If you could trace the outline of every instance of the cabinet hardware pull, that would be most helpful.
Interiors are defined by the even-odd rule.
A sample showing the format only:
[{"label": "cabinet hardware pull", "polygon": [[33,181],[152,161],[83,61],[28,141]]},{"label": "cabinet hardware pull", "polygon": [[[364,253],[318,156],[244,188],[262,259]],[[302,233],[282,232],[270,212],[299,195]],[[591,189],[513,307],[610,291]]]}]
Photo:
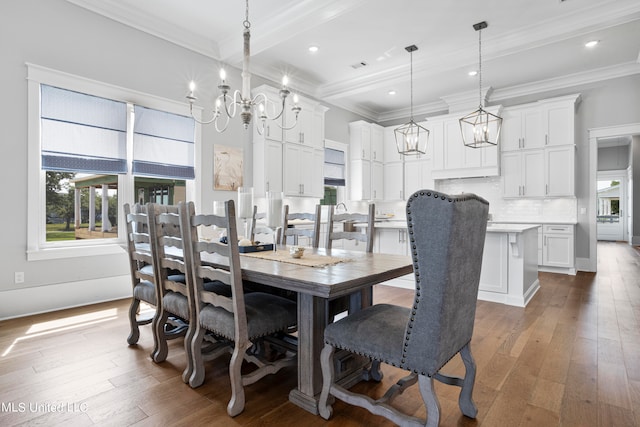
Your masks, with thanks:
[{"label": "cabinet hardware pull", "polygon": [[365,151],[363,148],[362,153],[362,157],[364,160],[365,156]]},{"label": "cabinet hardware pull", "polygon": [[548,145],[548,134],[545,134],[545,145]]}]

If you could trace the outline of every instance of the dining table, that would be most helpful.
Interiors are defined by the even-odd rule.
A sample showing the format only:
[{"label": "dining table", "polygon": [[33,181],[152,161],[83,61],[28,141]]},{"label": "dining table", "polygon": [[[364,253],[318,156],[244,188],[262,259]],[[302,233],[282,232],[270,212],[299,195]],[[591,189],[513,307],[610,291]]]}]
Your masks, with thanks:
[{"label": "dining table", "polygon": [[[290,392],[289,401],[314,414],[318,413],[317,400],[322,387],[322,378],[320,362],[320,353],[323,347],[324,329],[330,320],[328,314],[328,301],[347,295],[350,295],[350,312],[373,304],[370,290],[372,286],[414,272],[411,257],[407,256],[339,249],[305,248],[302,258],[292,258],[289,254],[289,246],[276,245],[276,250],[240,254],[243,280],[297,293],[298,341],[297,387]],[[362,372],[353,360],[353,356],[348,356],[343,364],[344,372],[340,373],[342,384],[354,384],[362,379]],[[203,252],[202,261],[218,267],[224,267],[224,262],[218,262],[215,255],[206,256]]]}]

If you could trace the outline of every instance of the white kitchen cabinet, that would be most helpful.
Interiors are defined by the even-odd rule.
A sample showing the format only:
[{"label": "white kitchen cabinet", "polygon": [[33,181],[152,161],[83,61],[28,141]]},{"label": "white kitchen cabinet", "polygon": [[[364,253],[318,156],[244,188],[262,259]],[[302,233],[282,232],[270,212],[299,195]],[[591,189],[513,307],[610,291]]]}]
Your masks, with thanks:
[{"label": "white kitchen cabinet", "polygon": [[379,162],[371,162],[371,200],[384,200],[384,164]]},{"label": "white kitchen cabinet", "polygon": [[503,109],[503,122],[501,142],[503,152],[513,150],[538,148],[562,145],[575,145],[574,128],[575,105],[580,95],[570,95],[563,97],[541,100],[535,103]]},{"label": "white kitchen cabinet", "polygon": [[384,158],[385,164],[391,162],[401,162],[404,160],[404,156],[398,152],[397,147],[395,136],[395,129],[399,126],[391,126],[383,128]]},{"label": "white kitchen cabinet", "polygon": [[[440,179],[495,176],[500,174],[499,153],[498,146],[475,148],[464,146],[458,116],[444,118],[441,128],[437,122],[432,129],[433,153],[433,168],[432,179]],[[492,109],[492,112],[498,113],[500,107]]]},{"label": "white kitchen cabinet", "polygon": [[388,228],[376,228],[375,247],[375,252],[382,253],[400,255],[409,255],[407,230],[404,228],[400,229]]},{"label": "white kitchen cabinet", "polygon": [[283,192],[283,155],[281,142],[263,138],[257,141],[254,137],[253,152],[253,156],[254,162],[253,166],[254,176],[254,193],[256,197],[265,197],[267,191],[279,192]]},{"label": "white kitchen cabinet", "polygon": [[575,255],[575,235],[574,226],[569,224],[543,224],[543,266],[552,267],[559,267],[569,269],[574,275]]},{"label": "white kitchen cabinet", "polygon": [[359,121],[355,122],[349,123],[350,142],[349,148],[351,160],[371,160],[371,124],[363,121]]},{"label": "white kitchen cabinet", "polygon": [[544,197],[545,193],[545,183],[543,178],[545,167],[545,154],[543,149],[539,150],[525,150],[502,153],[503,196],[504,198],[523,197]]},{"label": "white kitchen cabinet", "polygon": [[404,164],[400,161],[389,162],[385,162],[384,167],[384,183],[383,185],[385,201],[393,201],[404,200]]},{"label": "white kitchen cabinet", "polygon": [[285,143],[283,157],[283,189],[286,196],[322,197],[323,188],[322,183],[323,180],[322,173],[324,154],[322,150],[315,149],[311,147],[295,143]]},{"label": "white kitchen cabinet", "polygon": [[432,166],[433,161],[429,157],[420,159],[406,160],[404,164],[404,199],[406,200],[413,192],[423,189],[434,189],[434,181],[431,176]]},{"label": "white kitchen cabinet", "polygon": [[[263,128],[260,120],[254,117],[253,136],[253,154],[254,190],[257,197],[264,197],[267,191],[282,191],[288,196],[323,197],[324,135],[324,118],[327,108],[312,100],[300,96],[298,103],[302,107],[297,123],[291,109],[293,105],[293,95],[287,99],[284,113],[278,121],[266,120]],[[266,95],[265,110],[269,117],[275,117],[280,113],[282,105],[278,89],[263,85],[254,89],[253,94],[262,93]],[[287,127],[291,127],[295,123],[294,129],[286,130]]]},{"label": "white kitchen cabinet", "polygon": [[545,149],[545,195],[549,197],[575,197],[575,145],[566,145],[564,146],[549,147]]},{"label": "white kitchen cabinet", "polygon": [[545,136],[543,122],[542,123],[543,114],[540,107],[536,105],[522,108],[505,108],[503,112],[503,124],[501,132],[501,139],[502,151],[517,150],[527,148],[541,148],[544,146]]},{"label": "white kitchen cabinet", "polygon": [[350,177],[349,181],[351,200],[382,200],[384,196],[384,130],[381,126],[361,121],[349,123],[350,133]]},{"label": "white kitchen cabinet", "polygon": [[384,130],[380,125],[371,124],[370,144],[371,146],[371,161],[383,163],[384,161]]}]

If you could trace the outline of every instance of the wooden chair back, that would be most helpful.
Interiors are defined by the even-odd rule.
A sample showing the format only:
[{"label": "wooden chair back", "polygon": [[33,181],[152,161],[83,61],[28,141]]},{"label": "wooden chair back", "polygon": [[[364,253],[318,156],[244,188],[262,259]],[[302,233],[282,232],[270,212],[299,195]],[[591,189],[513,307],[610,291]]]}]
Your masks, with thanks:
[{"label": "wooden chair back", "polygon": [[[298,246],[298,238],[302,236],[310,238],[312,248],[319,248],[320,233],[321,205],[317,204],[314,213],[298,212],[293,213],[289,212],[289,205],[283,205],[282,233],[281,244],[286,245],[287,236],[293,236],[293,244]],[[312,229],[306,228],[289,227],[290,221],[294,221],[297,220],[312,221]]]},{"label": "wooden chair back", "polygon": [[[365,252],[373,252],[375,211],[375,204],[370,204],[368,210],[368,214],[356,213],[344,213],[338,214],[334,213],[334,206],[329,206],[326,246],[327,249],[332,249],[332,241],[344,239],[360,241],[366,244]],[[363,232],[353,227],[354,223],[366,223],[366,230]],[[336,224],[342,224],[342,230],[334,230]]]}]

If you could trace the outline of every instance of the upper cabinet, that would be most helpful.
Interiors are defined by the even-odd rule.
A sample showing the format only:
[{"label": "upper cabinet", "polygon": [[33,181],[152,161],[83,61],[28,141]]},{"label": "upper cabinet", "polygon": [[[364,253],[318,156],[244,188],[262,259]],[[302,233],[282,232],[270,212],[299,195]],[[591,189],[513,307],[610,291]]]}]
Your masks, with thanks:
[{"label": "upper cabinet", "polygon": [[351,200],[382,200],[384,196],[384,181],[383,176],[384,172],[384,128],[378,125],[362,121],[349,123],[350,141],[349,149],[350,153],[350,190]]},{"label": "upper cabinet", "polygon": [[[312,100],[299,96],[298,105],[302,108],[296,121],[295,114],[290,110],[293,105],[293,96],[289,96],[282,116],[276,121],[266,120],[263,129],[261,121],[254,118],[253,149],[254,192],[257,197],[264,197],[267,191],[283,191],[286,196],[296,196],[320,198],[323,196],[324,134],[324,118],[327,108]],[[282,104],[278,89],[264,85],[254,89],[254,96],[258,93],[263,93],[268,98],[265,107],[268,117],[275,117],[281,112]]]},{"label": "upper cabinet", "polygon": [[503,125],[501,139],[502,151],[542,148],[549,146],[570,145],[575,144],[574,133],[574,125],[575,107],[580,95],[571,95],[563,97],[543,100],[534,103],[521,106],[505,108],[503,114]]},{"label": "upper cabinet", "polygon": [[[432,179],[460,178],[498,176],[500,172],[499,151],[498,146],[478,148],[471,148],[464,145],[459,120],[461,114],[439,117],[430,125],[431,120],[426,122],[431,132],[430,139],[433,144],[433,168]],[[491,113],[500,115],[501,106],[487,108]]]},{"label": "upper cabinet", "polygon": [[575,197],[575,145],[574,126],[575,106],[579,99],[579,95],[570,95],[515,107],[505,108],[503,115],[503,129],[501,139],[502,148],[503,194],[504,198]]}]

